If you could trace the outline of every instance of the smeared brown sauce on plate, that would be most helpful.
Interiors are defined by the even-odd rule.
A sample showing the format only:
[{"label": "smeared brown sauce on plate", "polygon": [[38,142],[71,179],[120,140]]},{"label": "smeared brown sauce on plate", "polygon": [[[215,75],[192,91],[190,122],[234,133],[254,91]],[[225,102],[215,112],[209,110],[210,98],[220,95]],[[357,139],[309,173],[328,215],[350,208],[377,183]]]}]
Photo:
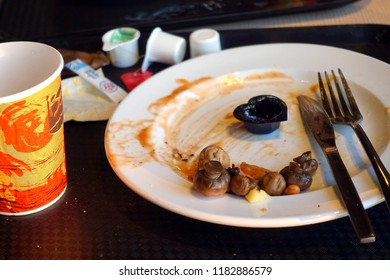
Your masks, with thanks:
[{"label": "smeared brown sauce on plate", "polygon": [[[176,82],[178,86],[165,96],[150,104],[147,109],[154,115],[154,119],[137,121],[130,120],[111,123],[108,129],[108,137],[116,143],[109,156],[110,160],[116,165],[134,168],[151,161],[156,161],[163,165],[168,167],[181,176],[191,181],[196,170],[197,156],[204,147],[210,144],[215,144],[225,149],[232,157],[233,161],[245,161],[261,165],[267,165],[264,161],[260,164],[264,157],[283,157],[284,150],[277,150],[280,146],[285,144],[288,138],[295,133],[301,133],[294,126],[297,107],[296,96],[303,94],[312,96],[310,85],[296,87],[298,83],[290,76],[281,72],[271,71],[263,73],[251,73],[243,77],[236,73],[229,74],[219,78],[204,77],[191,81],[184,79],[177,79]],[[235,106],[260,92],[271,90],[273,94],[280,95],[294,113],[288,123],[281,125],[279,132],[269,136],[252,135],[234,118],[232,113]],[[282,159],[280,164],[286,164]]]}]

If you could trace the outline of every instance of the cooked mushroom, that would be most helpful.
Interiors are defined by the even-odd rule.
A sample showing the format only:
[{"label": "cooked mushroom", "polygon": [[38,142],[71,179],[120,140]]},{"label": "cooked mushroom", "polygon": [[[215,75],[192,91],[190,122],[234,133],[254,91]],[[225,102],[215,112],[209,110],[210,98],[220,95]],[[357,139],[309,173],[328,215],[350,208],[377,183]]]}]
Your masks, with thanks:
[{"label": "cooked mushroom", "polygon": [[299,164],[296,162],[290,162],[289,166],[285,167],[290,171],[296,173],[301,174],[303,173],[303,169],[300,164]]},{"label": "cooked mushroom", "polygon": [[227,169],[230,165],[230,158],[226,151],[225,151],[220,147],[216,145],[213,144],[206,147],[200,152],[198,162],[198,169],[202,169],[208,161],[215,160],[213,161],[218,161],[222,164],[223,168]]},{"label": "cooked mushroom", "polygon": [[194,176],[194,180],[193,185],[194,189],[206,196],[216,196],[221,195],[227,192],[229,188],[230,176],[226,169],[222,165],[219,161],[212,160],[205,163],[205,164],[203,169],[199,169]]},{"label": "cooked mushroom", "polygon": [[239,174],[231,178],[230,185],[230,191],[233,193],[237,195],[244,196],[248,194],[252,189],[258,188],[258,181],[255,180],[245,175],[243,175]]},{"label": "cooked mushroom", "polygon": [[307,161],[311,159],[311,151],[306,151],[308,152],[305,152],[299,156],[293,159],[293,161],[299,163],[297,164],[302,164]]},{"label": "cooked mushroom", "polygon": [[303,163],[302,166],[303,171],[308,174],[313,175],[315,174],[318,168],[318,164],[317,160],[313,159],[310,159],[310,160]]},{"label": "cooked mushroom", "polygon": [[311,151],[307,151],[298,157],[294,158],[293,161],[299,164],[302,168],[304,173],[311,174],[309,175],[314,175],[316,171],[318,168],[318,164],[316,160],[311,158]]},{"label": "cooked mushroom", "polygon": [[307,151],[298,157],[294,158],[292,162],[284,168],[280,172],[286,181],[287,185],[298,185],[302,191],[310,187],[312,183],[312,177],[315,173],[318,168],[318,164],[316,160],[311,158],[311,152]]},{"label": "cooked mushroom", "polygon": [[236,176],[240,174],[240,168],[236,166],[233,164],[232,166],[227,168],[227,170],[230,176],[232,177]]},{"label": "cooked mushroom", "polygon": [[282,169],[280,173],[284,178],[286,182],[287,185],[298,185],[302,191],[303,190],[306,189],[310,187],[312,183],[312,177],[311,175],[304,172],[302,168],[300,168],[298,164],[291,161],[290,165]]},{"label": "cooked mushroom", "polygon": [[270,172],[265,175],[261,181],[260,185],[263,190],[269,194],[269,195],[274,196],[282,195],[284,192],[286,188],[286,182],[284,178],[280,173],[276,172]]}]

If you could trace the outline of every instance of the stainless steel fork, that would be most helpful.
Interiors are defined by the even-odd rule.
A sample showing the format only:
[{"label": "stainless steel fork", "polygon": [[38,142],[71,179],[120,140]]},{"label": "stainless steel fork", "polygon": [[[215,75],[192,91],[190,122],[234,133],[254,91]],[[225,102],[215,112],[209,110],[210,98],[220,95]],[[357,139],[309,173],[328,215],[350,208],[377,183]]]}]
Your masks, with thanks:
[{"label": "stainless steel fork", "polygon": [[[320,72],[318,74],[318,78],[322,104],[331,119],[332,123],[337,124],[343,124],[351,126],[353,128],[361,142],[371,162],[378,179],[380,186],[388,208],[390,210],[390,175],[365,132],[359,123],[363,118],[344,75],[340,69],[338,69],[339,77],[336,77],[335,73],[332,69],[332,77],[330,78],[326,71],[324,74],[328,90],[326,91]],[[332,79],[338,95],[337,97],[331,83]],[[343,83],[341,88],[339,80]],[[343,95],[342,87],[345,91]]]}]

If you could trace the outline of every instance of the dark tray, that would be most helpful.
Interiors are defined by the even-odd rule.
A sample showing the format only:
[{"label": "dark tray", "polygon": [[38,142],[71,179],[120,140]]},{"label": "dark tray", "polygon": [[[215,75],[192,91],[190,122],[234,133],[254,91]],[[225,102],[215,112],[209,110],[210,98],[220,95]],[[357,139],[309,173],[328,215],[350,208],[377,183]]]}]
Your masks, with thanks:
[{"label": "dark tray", "polygon": [[153,0],[80,0],[2,0],[0,4],[0,40],[33,39],[55,35],[97,33],[119,26],[131,26],[146,31],[157,26],[167,29],[173,29],[252,19],[278,15],[305,12],[338,7],[356,1],[352,0],[248,0]]},{"label": "dark tray", "polygon": [[[390,259],[390,214],[384,202],[367,210],[377,234],[377,241],[372,244],[359,244],[348,217],[324,223],[300,227],[265,229],[242,228],[219,225],[198,221],[170,212],[150,203],[130,190],[115,174],[107,161],[104,148],[104,135],[107,122],[91,122],[81,123],[72,121],[65,124],[65,130],[68,176],[68,189],[62,198],[51,207],[39,213],[22,217],[8,217],[0,216],[0,259]],[[300,42],[324,44],[345,48],[371,55],[386,62],[390,63],[390,30],[388,26],[374,25],[317,27],[283,29],[222,31],[221,35],[224,48],[250,44],[284,42]],[[78,48],[91,51],[99,50],[101,46],[100,36],[81,38],[64,38],[44,41],[58,47]],[[105,67],[106,74],[115,79],[120,72],[110,67]],[[160,71],[163,65],[153,65],[153,71]]]}]

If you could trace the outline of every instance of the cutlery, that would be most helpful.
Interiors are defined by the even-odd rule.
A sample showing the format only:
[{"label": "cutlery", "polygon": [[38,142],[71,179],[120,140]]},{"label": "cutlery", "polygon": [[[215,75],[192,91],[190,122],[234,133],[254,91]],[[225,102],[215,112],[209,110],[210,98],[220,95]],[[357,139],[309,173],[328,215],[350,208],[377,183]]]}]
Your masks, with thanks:
[{"label": "cutlery", "polygon": [[338,99],[336,96],[327,73],[324,73],[329,95],[328,95],[321,77],[321,73],[318,73],[319,86],[321,95],[322,105],[330,117],[333,124],[342,124],[351,126],[353,128],[361,142],[372,164],[374,170],[378,178],[382,192],[386,202],[388,209],[390,209],[390,175],[365,132],[359,123],[363,118],[362,116],[345,77],[340,69],[338,69],[339,76],[345,93],[344,96],[339,82],[333,70],[331,72],[338,96]]},{"label": "cutlery", "polygon": [[351,178],[341,158],[336,145],[334,129],[330,119],[326,112],[318,102],[311,98],[306,96],[299,96],[298,100],[301,114],[306,123],[306,125],[313,135],[324,153],[330,166],[336,182],[337,187],[341,195],[341,199],[346,208],[355,231],[358,238],[361,243],[371,243],[375,241],[375,234],[370,221]]}]

